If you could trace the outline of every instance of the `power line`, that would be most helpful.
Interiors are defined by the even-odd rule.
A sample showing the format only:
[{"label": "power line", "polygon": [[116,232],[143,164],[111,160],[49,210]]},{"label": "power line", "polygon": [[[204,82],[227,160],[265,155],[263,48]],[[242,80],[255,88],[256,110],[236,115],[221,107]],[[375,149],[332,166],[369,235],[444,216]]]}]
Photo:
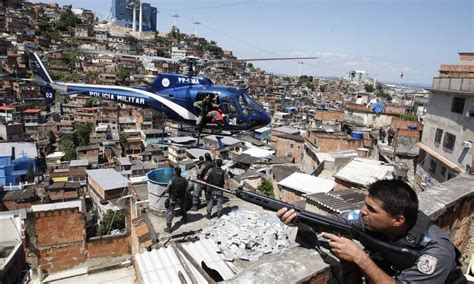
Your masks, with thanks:
[{"label": "power line", "polygon": [[[241,2],[225,4],[210,6],[200,7],[192,8],[178,9],[168,10],[168,12],[187,11],[203,10],[210,9],[222,8],[227,7],[243,5],[253,3],[256,1],[244,1],[242,2]],[[167,12],[167,10],[164,10],[164,12]]]}]

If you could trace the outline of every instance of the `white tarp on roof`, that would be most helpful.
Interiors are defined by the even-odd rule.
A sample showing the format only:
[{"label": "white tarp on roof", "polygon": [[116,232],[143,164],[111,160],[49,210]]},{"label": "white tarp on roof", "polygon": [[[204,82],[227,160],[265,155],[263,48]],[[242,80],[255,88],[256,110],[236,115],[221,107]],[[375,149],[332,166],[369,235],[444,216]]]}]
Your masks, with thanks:
[{"label": "white tarp on roof", "polygon": [[[146,251],[140,254],[136,254],[135,256],[142,279],[144,284],[161,283],[181,283],[178,273],[181,272],[187,283],[191,283],[191,278],[186,272],[177,255],[178,250],[169,245],[168,247],[150,251]],[[204,239],[197,242],[183,244],[183,248],[188,252],[199,265],[203,260],[208,267],[217,270],[224,280],[232,278],[235,274],[227,265],[221,257],[216,253],[219,249],[212,239]],[[206,280],[183,254],[180,254],[191,271],[198,283],[208,283]]]},{"label": "white tarp on roof", "polygon": [[286,178],[280,181],[278,185],[286,187],[306,194],[323,193],[328,192],[334,189],[335,185],[334,181],[306,174],[295,172]]},{"label": "white tarp on roof", "polygon": [[361,185],[366,187],[375,181],[387,178],[393,178],[394,167],[390,166],[382,165],[382,162],[374,160],[360,158],[356,158],[350,162],[338,171],[334,176],[335,177],[342,180],[347,181],[354,184]]},{"label": "white tarp on roof", "polygon": [[259,147],[252,147],[242,152],[243,154],[247,154],[254,157],[261,158],[265,158],[273,155],[275,151],[271,151],[263,149]]}]

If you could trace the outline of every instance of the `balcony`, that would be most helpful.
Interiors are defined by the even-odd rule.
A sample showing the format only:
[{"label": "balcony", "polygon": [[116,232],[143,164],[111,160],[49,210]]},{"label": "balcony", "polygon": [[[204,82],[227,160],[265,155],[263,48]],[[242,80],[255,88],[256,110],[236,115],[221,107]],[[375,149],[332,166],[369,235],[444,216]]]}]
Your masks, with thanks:
[{"label": "balcony", "polygon": [[474,78],[435,78],[434,77],[433,82],[432,90],[437,91],[445,91],[465,93],[473,93],[474,95]]}]

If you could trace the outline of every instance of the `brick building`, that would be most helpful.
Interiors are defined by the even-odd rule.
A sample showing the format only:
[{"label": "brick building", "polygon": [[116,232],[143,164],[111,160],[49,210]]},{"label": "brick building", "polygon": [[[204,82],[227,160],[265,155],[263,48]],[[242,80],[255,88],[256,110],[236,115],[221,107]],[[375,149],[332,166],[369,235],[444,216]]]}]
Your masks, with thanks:
[{"label": "brick building", "polygon": [[128,235],[129,237],[128,229],[123,233],[113,236],[97,237],[87,238],[85,227],[85,208],[81,201],[70,201],[58,203],[32,206],[31,210],[25,222],[25,235],[26,233],[25,251],[27,255],[27,259],[33,272],[33,278],[40,277],[45,273],[49,274],[65,270],[81,264],[90,259],[112,257],[129,254]]},{"label": "brick building", "polygon": [[282,134],[274,138],[276,142],[276,157],[291,157],[294,163],[299,164],[303,161],[304,142],[304,138],[298,135]]},{"label": "brick building", "polygon": [[345,105],[344,117],[344,121],[351,124],[360,126],[371,127],[377,128],[385,126],[390,125],[393,117],[398,117],[406,113],[406,109],[404,106],[396,104],[386,104],[382,112],[378,113],[372,111],[371,105],[359,104],[350,102],[346,102]]},{"label": "brick building", "polygon": [[280,127],[272,129],[271,135],[270,138],[270,143],[272,147],[276,147],[276,137],[283,134],[298,135],[300,134],[300,131],[296,129],[288,127],[282,126],[284,127]]}]

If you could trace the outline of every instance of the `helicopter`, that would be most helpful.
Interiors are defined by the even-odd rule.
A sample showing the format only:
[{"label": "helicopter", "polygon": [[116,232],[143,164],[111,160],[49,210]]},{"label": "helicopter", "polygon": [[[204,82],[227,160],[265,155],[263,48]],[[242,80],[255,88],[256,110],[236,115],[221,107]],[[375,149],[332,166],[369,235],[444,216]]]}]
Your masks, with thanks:
[{"label": "helicopter", "polygon": [[[162,73],[158,75],[150,85],[131,87],[122,86],[79,83],[69,83],[53,81],[37,52],[29,51],[29,57],[41,80],[40,85],[42,86],[47,103],[54,102],[56,92],[61,95],[81,95],[108,100],[140,107],[147,107],[163,113],[174,122],[191,125],[195,125],[199,115],[199,110],[194,106],[195,102],[203,99],[208,96],[216,96],[225,122],[217,124],[207,120],[201,127],[199,133],[204,129],[218,130],[234,132],[248,130],[252,130],[263,127],[271,122],[271,116],[247,93],[246,89],[215,85],[210,78],[202,76],[193,76],[192,73],[186,75],[182,74]],[[293,59],[301,59],[302,58],[262,59],[236,59],[230,61],[284,60]],[[317,57],[306,57],[302,59],[315,59]]]}]

